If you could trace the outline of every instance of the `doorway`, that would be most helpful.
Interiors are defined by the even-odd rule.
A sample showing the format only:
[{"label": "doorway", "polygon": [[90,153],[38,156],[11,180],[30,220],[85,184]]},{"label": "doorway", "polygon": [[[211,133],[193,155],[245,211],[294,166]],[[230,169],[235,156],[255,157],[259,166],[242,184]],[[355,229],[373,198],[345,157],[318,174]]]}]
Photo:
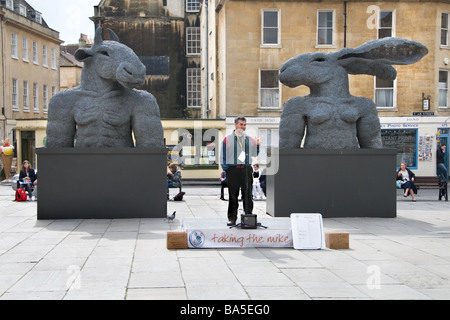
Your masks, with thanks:
[{"label": "doorway", "polygon": [[[35,138],[35,131],[22,131],[21,134],[21,151],[22,149],[21,156],[22,156],[21,161],[28,160],[31,164],[32,168],[36,166]],[[21,168],[21,163],[20,166]]]}]

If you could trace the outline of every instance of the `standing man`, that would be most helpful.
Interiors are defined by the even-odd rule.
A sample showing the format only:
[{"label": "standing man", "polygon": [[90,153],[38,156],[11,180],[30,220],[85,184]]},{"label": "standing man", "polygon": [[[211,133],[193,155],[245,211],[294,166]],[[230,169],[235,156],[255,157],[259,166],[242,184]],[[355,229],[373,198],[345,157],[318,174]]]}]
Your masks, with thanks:
[{"label": "standing man", "polygon": [[443,144],[437,149],[436,157],[437,161],[437,168],[439,169],[440,173],[439,175],[442,186],[443,185],[447,182],[448,176],[448,171],[446,167],[445,166],[445,156],[446,146],[447,145]]},{"label": "standing man", "polygon": [[246,126],[246,119],[243,117],[237,117],[235,120],[235,130],[229,135],[225,137],[222,143],[221,156],[223,170],[225,170],[228,183],[229,196],[228,215],[228,226],[232,226],[236,225],[238,206],[238,198],[239,192],[242,188],[243,202],[244,210],[245,214],[252,214],[253,207],[252,192],[253,171],[251,166],[252,158],[257,156],[258,152],[258,147],[262,138],[256,140],[245,134]]}]

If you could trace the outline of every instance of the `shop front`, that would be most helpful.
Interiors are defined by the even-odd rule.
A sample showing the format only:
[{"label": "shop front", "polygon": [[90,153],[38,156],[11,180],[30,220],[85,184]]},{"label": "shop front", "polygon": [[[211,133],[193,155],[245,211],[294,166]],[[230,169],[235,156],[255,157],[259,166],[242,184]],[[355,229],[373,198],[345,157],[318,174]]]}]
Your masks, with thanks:
[{"label": "shop front", "polygon": [[219,180],[222,170],[219,159],[221,143],[225,135],[225,120],[162,120],[164,131],[165,144],[168,150],[167,164],[175,163],[181,169],[183,180],[189,179],[198,180]]},{"label": "shop front", "polygon": [[36,154],[36,149],[41,148],[45,146],[46,134],[46,130],[47,120],[17,120],[15,128],[14,127],[15,133],[15,140],[18,170],[20,170],[22,162],[27,159],[31,164],[33,168],[38,168],[38,160]]},{"label": "shop front", "polygon": [[[436,157],[436,149],[442,144],[448,144],[449,131],[450,127],[450,117],[380,117],[383,145],[386,148],[392,148],[397,149],[397,169],[403,161],[417,176],[433,176],[437,175]],[[449,161],[447,153],[446,158],[446,167],[448,168]]]}]

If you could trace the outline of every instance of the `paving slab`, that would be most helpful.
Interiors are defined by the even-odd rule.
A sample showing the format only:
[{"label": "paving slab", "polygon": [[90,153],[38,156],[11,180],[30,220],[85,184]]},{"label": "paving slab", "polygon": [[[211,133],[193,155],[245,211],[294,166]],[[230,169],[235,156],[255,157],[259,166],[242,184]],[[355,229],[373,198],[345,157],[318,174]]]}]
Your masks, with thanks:
[{"label": "paving slab", "polygon": [[[210,218],[225,219],[228,202],[219,199],[220,187],[186,187],[184,200],[180,202],[168,201],[168,213],[176,212],[176,219],[171,223],[164,219],[40,220],[36,218],[37,205],[35,201],[14,202],[14,191],[8,185],[0,185],[0,300],[28,299],[33,300],[81,300],[89,299],[112,300],[243,300],[310,300],[319,299],[380,300],[389,299],[450,300],[450,203],[445,201],[437,201],[437,190],[420,190],[415,203],[397,194],[397,218],[386,219],[374,218],[346,218],[324,219],[325,231],[350,232],[350,249],[332,250],[297,251],[292,248],[205,249],[169,250],[165,247],[167,231],[180,231],[183,218]],[[265,212],[265,201],[255,201],[255,212],[260,219],[272,219]]]}]

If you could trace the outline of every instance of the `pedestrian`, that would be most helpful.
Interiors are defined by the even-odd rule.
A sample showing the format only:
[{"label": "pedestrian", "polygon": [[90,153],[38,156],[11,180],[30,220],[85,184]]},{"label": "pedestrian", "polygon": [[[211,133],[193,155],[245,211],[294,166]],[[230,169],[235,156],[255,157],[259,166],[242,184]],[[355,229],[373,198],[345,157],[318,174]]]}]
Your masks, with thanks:
[{"label": "pedestrian", "polygon": [[441,144],[439,148],[437,148],[436,156],[437,166],[437,167],[439,171],[439,176],[442,187],[447,181],[448,177],[448,171],[445,165],[445,158],[446,146],[445,144]]},{"label": "pedestrian", "polygon": [[169,165],[167,172],[167,199],[169,199],[169,188],[180,188],[180,192],[181,194],[182,184],[182,177],[181,173],[178,169],[177,165],[173,163]]},{"label": "pedestrian", "polygon": [[246,117],[237,117],[234,122],[235,130],[230,134],[225,137],[222,143],[221,153],[221,165],[226,174],[229,194],[228,217],[228,226],[232,226],[236,225],[237,215],[239,205],[238,200],[239,191],[242,190],[243,198],[243,205],[245,214],[252,214],[253,208],[252,191],[253,171],[251,166],[252,158],[257,156],[258,152],[258,147],[263,137],[255,139],[246,134]]},{"label": "pedestrian", "polygon": [[220,177],[221,187],[221,192],[220,199],[225,201],[224,194],[224,189],[228,187],[226,177],[226,171],[223,170]]},{"label": "pedestrian", "polygon": [[397,172],[397,180],[401,180],[402,182],[401,186],[404,190],[404,195],[402,196],[407,197],[409,193],[410,194],[413,202],[416,202],[415,196],[413,195],[417,194],[417,189],[415,185],[414,186],[415,175],[411,170],[407,168],[405,163],[401,163],[400,168]]},{"label": "pedestrian", "polygon": [[258,164],[254,164],[253,167],[253,199],[258,199],[258,193],[259,195],[259,199],[263,200],[263,193],[260,180],[261,176],[262,175],[260,169],[259,171],[259,166]]}]

